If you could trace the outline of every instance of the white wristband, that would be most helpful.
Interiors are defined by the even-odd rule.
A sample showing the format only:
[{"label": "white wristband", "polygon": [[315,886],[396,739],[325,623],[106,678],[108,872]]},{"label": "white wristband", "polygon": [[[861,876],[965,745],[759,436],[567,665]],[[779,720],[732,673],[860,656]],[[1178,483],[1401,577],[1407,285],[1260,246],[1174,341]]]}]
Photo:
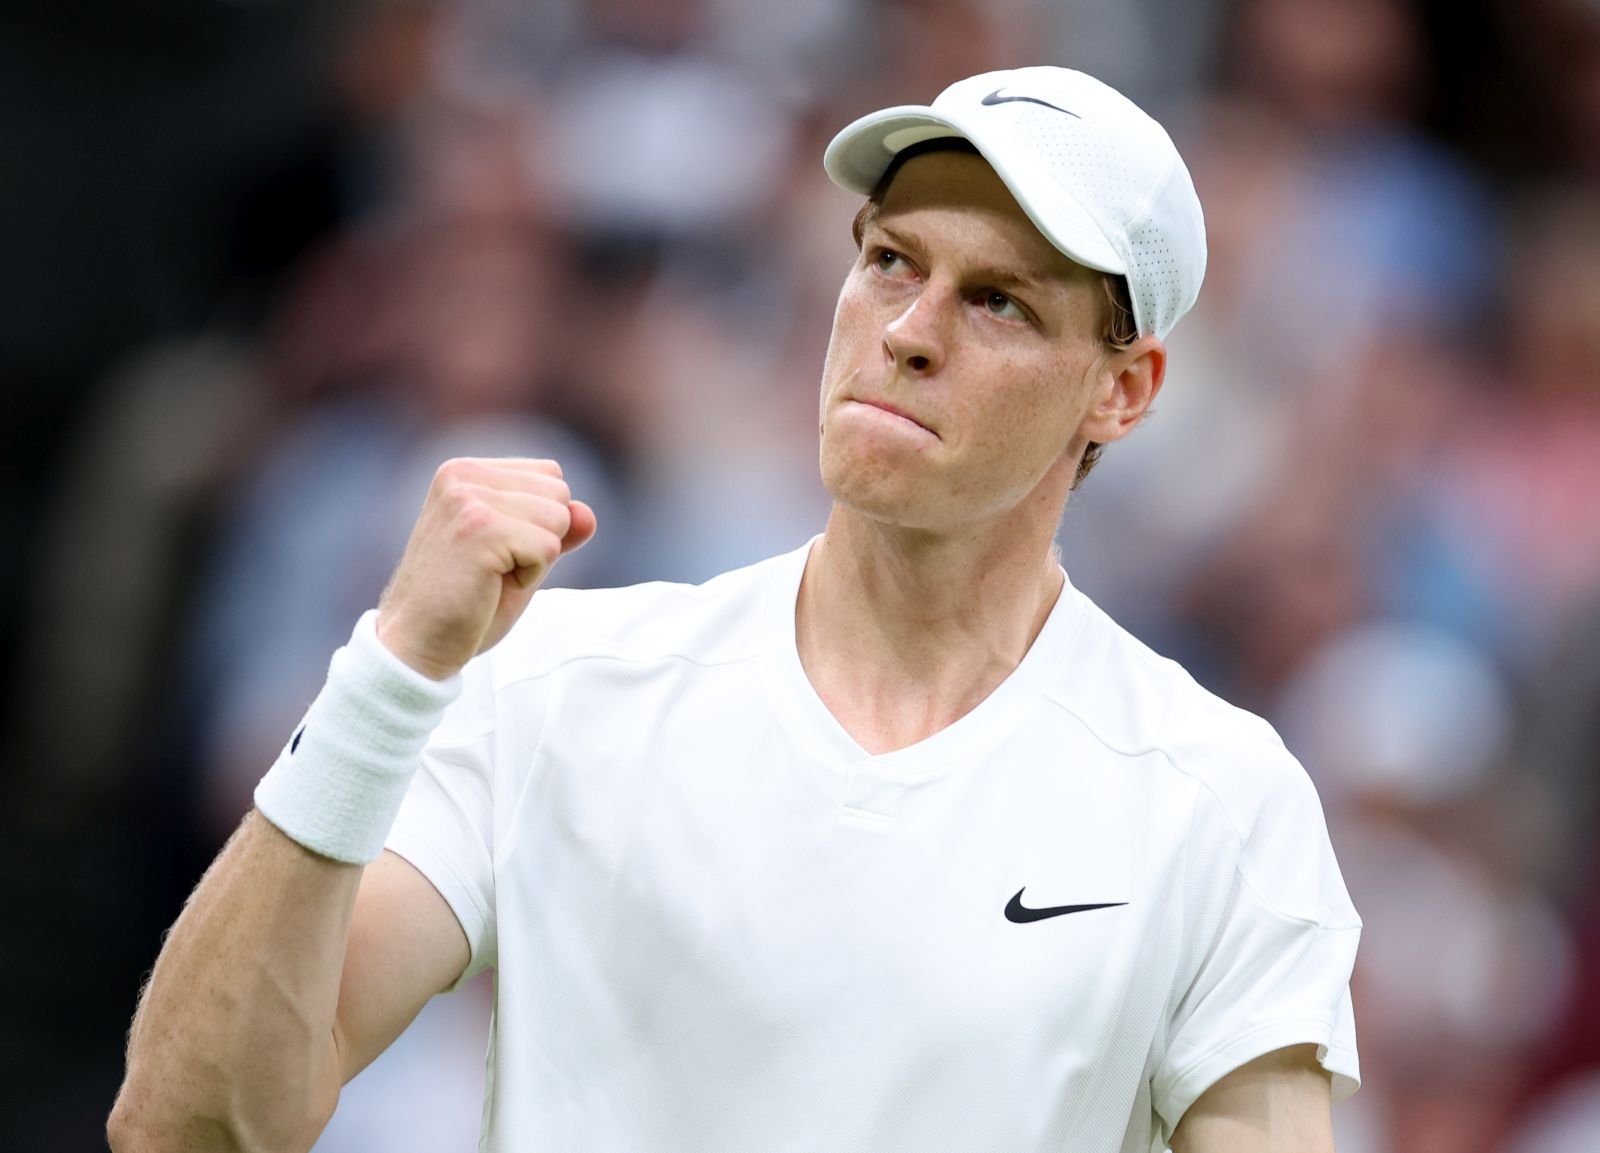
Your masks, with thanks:
[{"label": "white wristband", "polygon": [[378,858],[428,738],[463,685],[460,673],[444,681],[434,681],[404,663],[379,641],[375,629],[377,610],[362,615],[348,644],[333,655],[326,684],[281,754],[254,791],[255,805],[272,824],[304,847],[335,860],[362,865]]}]

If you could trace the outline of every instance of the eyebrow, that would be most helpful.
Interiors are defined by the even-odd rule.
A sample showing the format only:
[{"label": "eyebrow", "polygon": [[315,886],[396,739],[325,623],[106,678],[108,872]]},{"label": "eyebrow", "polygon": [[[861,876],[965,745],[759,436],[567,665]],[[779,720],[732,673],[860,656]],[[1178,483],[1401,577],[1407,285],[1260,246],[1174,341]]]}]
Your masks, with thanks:
[{"label": "eyebrow", "polygon": [[[965,270],[964,277],[970,281],[978,281],[997,288],[1043,290],[1065,284],[1066,278],[1050,273],[1032,273],[1004,267],[984,265]],[[863,231],[875,228],[897,247],[919,251],[924,247],[914,238],[884,223],[874,215],[865,222]]]}]

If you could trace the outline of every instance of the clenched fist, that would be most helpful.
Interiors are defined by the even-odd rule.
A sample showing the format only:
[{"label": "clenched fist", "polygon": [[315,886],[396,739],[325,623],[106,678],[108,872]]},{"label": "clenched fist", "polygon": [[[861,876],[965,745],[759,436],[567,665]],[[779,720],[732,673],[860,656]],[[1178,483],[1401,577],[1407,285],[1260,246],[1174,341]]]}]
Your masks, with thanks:
[{"label": "clenched fist", "polygon": [[596,516],[586,503],[573,500],[558,463],[548,460],[512,459],[454,459],[439,467],[397,570],[380,600],[377,634],[381,642],[409,666],[434,679],[446,679],[506,635],[557,558],[585,544],[596,533]]}]

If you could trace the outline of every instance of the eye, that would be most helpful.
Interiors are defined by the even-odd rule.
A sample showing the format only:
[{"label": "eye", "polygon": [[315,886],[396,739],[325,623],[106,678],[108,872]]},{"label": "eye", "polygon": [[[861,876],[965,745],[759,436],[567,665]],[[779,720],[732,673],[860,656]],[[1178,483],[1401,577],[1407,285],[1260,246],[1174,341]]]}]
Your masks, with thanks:
[{"label": "eye", "polygon": [[898,253],[890,249],[880,247],[872,250],[871,255],[871,264],[878,271],[887,275],[896,276],[904,275],[907,270],[905,258]]},{"label": "eye", "polygon": [[982,298],[985,309],[992,315],[1003,319],[1014,320],[1028,320],[1027,315],[1019,304],[1005,293],[991,290],[983,294]]}]

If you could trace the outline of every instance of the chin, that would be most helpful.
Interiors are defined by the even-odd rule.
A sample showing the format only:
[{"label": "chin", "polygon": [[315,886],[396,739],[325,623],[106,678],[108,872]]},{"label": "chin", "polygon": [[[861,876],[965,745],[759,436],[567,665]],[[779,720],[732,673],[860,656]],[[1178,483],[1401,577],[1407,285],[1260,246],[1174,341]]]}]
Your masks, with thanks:
[{"label": "chin", "polygon": [[821,479],[835,504],[870,520],[915,529],[937,529],[943,520],[928,499],[925,489],[921,490],[905,472],[887,473],[882,470],[866,470],[843,467],[830,468],[824,459]]},{"label": "chin", "polygon": [[845,467],[832,467],[824,460],[821,475],[823,485],[835,502],[852,509],[873,515],[893,512],[904,507],[910,495],[903,490],[907,487],[899,477],[867,474],[863,475],[862,471]]}]

